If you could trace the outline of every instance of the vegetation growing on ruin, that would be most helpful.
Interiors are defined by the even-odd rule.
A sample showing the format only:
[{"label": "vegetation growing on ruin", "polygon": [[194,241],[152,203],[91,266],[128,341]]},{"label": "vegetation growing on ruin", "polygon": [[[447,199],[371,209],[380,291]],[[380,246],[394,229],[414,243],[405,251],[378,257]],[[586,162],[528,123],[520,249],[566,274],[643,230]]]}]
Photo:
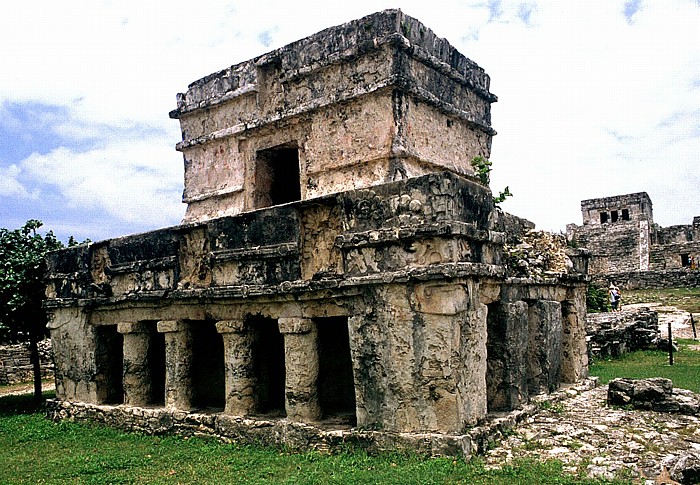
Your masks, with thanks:
[{"label": "vegetation growing on ruin", "polygon": [[590,375],[599,377],[602,384],[607,384],[610,380],[620,377],[636,379],[655,377],[660,377],[672,379],[674,387],[688,389],[700,394],[700,347],[698,341],[678,339],[679,351],[674,354],[674,365],[670,367],[667,351],[654,350],[640,351],[624,354],[620,357],[594,361],[590,366]]},{"label": "vegetation growing on ruin", "polygon": [[[471,164],[475,171],[475,175],[483,185],[490,187],[490,173],[492,170],[492,162],[481,156],[476,156],[471,160]],[[501,191],[500,191],[498,196],[493,197],[494,203],[497,206],[508,198],[513,195],[510,191],[508,185]]]},{"label": "vegetation growing on ruin", "polygon": [[[46,419],[33,405],[30,396],[0,398],[0,475],[2,483],[82,483],[86,484],[119,483],[163,484],[168,483],[231,483],[244,484],[283,483],[306,484],[328,483],[341,484],[375,483],[468,484],[521,484],[632,483],[625,481],[588,480],[564,471],[561,462],[524,460],[497,470],[487,470],[479,459],[467,461],[444,458],[429,459],[412,454],[381,454],[374,456],[357,449],[331,455],[316,452],[294,453],[272,448],[226,444],[211,439],[170,436],[159,437],[124,432],[101,426],[67,422],[54,423]],[[41,457],[41,466],[37,466],[36,457]]]},{"label": "vegetation growing on ruin", "polygon": [[586,303],[587,311],[591,313],[606,312],[610,312],[610,307],[608,294],[608,290],[592,282],[588,286],[586,296]]}]

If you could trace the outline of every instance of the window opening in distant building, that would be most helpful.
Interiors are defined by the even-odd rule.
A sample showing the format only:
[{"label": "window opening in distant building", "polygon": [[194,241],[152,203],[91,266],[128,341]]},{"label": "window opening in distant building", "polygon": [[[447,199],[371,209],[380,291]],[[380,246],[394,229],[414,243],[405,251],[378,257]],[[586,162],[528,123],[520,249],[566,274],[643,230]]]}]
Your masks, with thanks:
[{"label": "window opening in distant building", "polygon": [[601,212],[600,215],[600,220],[601,224],[607,223],[608,221],[608,213],[606,212]]}]

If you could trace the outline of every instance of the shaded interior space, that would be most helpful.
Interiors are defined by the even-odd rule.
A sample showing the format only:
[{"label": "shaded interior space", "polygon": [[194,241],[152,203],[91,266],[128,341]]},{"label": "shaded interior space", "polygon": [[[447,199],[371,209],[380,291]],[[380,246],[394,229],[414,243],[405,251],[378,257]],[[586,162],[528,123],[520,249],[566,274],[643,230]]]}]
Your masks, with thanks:
[{"label": "shaded interior space", "polygon": [[200,409],[209,409],[213,411],[222,411],[225,405],[225,385],[224,348],[222,336],[217,332],[213,321],[194,321],[190,322],[192,334],[192,369],[191,367],[193,397],[192,402],[193,406]]},{"label": "shaded interior space", "polygon": [[487,371],[486,375],[487,407],[487,413],[508,411],[505,385],[506,377],[506,333],[507,327],[503,324],[502,317],[499,307],[499,302],[495,302],[487,305],[488,310],[487,317]]},{"label": "shaded interior space", "polygon": [[250,316],[247,321],[251,332],[253,332],[252,349],[254,373],[257,384],[255,400],[256,404],[255,414],[273,417],[285,417],[285,377],[284,338],[279,329],[277,320],[260,316]]},{"label": "shaded interior space", "polygon": [[256,157],[255,182],[255,193],[254,200],[255,208],[262,208],[301,200],[301,192],[298,148],[289,144],[258,151]]},{"label": "shaded interior space", "polygon": [[600,215],[600,223],[603,224],[608,222],[608,213],[606,212],[601,212]]},{"label": "shaded interior space", "polygon": [[151,386],[148,405],[163,406],[165,401],[166,362],[165,347],[165,334],[157,332],[157,321],[147,321],[149,337],[149,344],[147,354],[147,361],[151,382]]},{"label": "shaded interior space", "polygon": [[627,221],[631,220],[630,219],[629,209],[622,209],[621,213],[622,217],[622,220]]},{"label": "shaded interior space", "polygon": [[97,400],[99,404],[122,404],[124,400],[123,375],[123,336],[117,332],[117,325],[95,326],[95,383]]},{"label": "shaded interior space", "polygon": [[681,259],[681,266],[684,267],[690,267],[691,265],[691,261],[690,254],[682,254],[680,255]]},{"label": "shaded interior space", "polygon": [[319,368],[318,385],[318,398],[323,420],[335,424],[346,424],[352,426],[356,426],[356,400],[351,357],[347,317],[330,317],[326,318],[315,318],[318,335]]},{"label": "shaded interior space", "polygon": [[611,222],[613,222],[613,223],[618,221],[618,212],[617,210],[613,210],[612,212],[611,210]]}]

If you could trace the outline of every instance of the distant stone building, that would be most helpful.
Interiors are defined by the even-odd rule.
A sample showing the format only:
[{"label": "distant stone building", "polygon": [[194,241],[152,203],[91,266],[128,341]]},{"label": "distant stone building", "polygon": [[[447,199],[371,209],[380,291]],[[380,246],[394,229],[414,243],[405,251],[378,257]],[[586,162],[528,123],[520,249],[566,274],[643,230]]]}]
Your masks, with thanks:
[{"label": "distant stone building", "polygon": [[503,248],[507,238],[526,230],[526,222],[495,209],[491,192],[474,178],[470,160],[477,155],[489,157],[491,144],[490,104],[496,100],[484,71],[416,20],[394,9],[338,26],[196,81],[181,95],[171,116],[180,120],[184,140],[177,145],[185,160],[185,220],[180,226],[70,248],[48,255],[47,302],[56,363],[56,417],[90,415],[130,416],[127,427],[153,432],[180,426],[251,441],[269,440],[293,446],[321,446],[339,438],[324,431],[329,426],[353,427],[345,432],[389,445],[387,433],[433,446],[427,432],[449,437],[452,448],[468,452],[471,444],[461,434],[486,418],[489,412],[518,409],[535,393],[554,391],[561,382],[575,382],[587,376],[585,329],[585,274],[570,273],[512,277]]},{"label": "distant stone building", "polygon": [[652,201],[646,192],[629,194],[581,201],[583,225],[567,224],[567,237],[573,245],[591,250],[591,259],[589,263],[589,273],[628,287],[689,285],[694,286],[700,283],[700,274],[694,272],[700,268],[700,217],[694,217],[692,225],[677,225],[664,228],[654,223]]}]

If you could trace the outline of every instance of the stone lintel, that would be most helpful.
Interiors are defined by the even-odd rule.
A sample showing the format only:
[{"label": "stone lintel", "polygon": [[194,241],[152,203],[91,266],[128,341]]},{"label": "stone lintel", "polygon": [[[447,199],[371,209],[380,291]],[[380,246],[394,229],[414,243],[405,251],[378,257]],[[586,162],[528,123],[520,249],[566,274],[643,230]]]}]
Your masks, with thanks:
[{"label": "stone lintel", "polygon": [[184,331],[188,329],[187,323],[183,320],[164,320],[157,322],[157,331],[161,333],[165,333],[178,332]]},{"label": "stone lintel", "polygon": [[149,329],[145,322],[117,322],[117,329],[118,333],[123,334],[131,334],[148,333]]},{"label": "stone lintel", "polygon": [[245,323],[242,319],[240,320],[223,320],[219,321],[215,324],[217,332],[222,334],[231,333],[244,333],[246,329],[245,328]]},{"label": "stone lintel", "polygon": [[293,318],[278,318],[278,324],[280,333],[285,334],[294,334],[307,333],[311,331],[312,327],[312,323],[311,319],[303,318],[291,317]]}]

